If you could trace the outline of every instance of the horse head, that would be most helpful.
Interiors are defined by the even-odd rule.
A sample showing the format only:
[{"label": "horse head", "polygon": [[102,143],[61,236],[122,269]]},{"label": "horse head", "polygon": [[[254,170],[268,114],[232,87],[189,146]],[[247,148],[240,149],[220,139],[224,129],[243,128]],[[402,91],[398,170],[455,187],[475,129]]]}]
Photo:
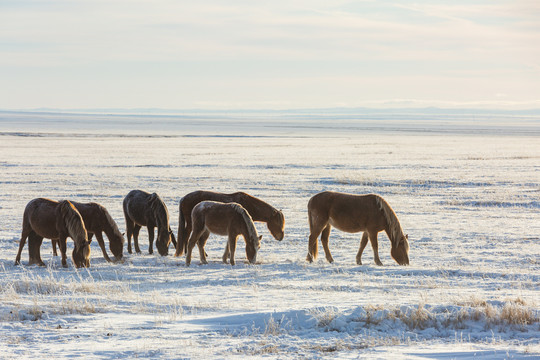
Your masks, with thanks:
[{"label": "horse head", "polygon": [[90,267],[90,241],[86,241],[81,244],[76,243],[74,249],[72,253],[72,259],[74,263],[77,268],[86,267]]},{"label": "horse head", "polygon": [[409,258],[408,254],[409,252],[408,235],[402,235],[396,247],[392,247],[391,251],[391,255],[394,260],[400,265],[409,265]]},{"label": "horse head", "polygon": [[285,222],[283,214],[281,211],[275,210],[272,214],[268,222],[267,221],[267,226],[270,232],[276,240],[281,241],[284,237],[284,230]]},{"label": "horse head", "polygon": [[260,248],[260,242],[262,238],[262,235],[261,235],[250,241],[246,241],[246,253],[248,260],[251,264],[255,264],[256,262],[257,255],[258,251]]},{"label": "horse head", "polygon": [[158,236],[156,242],[156,247],[158,251],[161,256],[167,256],[168,254],[168,248],[172,240],[173,234],[171,229],[170,228],[166,229],[167,228],[158,227]]},{"label": "horse head", "polygon": [[123,250],[124,238],[123,234],[114,232],[109,239],[109,247],[113,255],[115,256],[116,260],[121,260],[123,256]]}]

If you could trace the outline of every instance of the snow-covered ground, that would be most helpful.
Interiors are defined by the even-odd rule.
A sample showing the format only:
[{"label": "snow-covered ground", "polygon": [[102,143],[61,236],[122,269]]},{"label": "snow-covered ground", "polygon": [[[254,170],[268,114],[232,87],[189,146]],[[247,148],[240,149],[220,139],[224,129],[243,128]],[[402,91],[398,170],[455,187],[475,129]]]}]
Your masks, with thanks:
[{"label": "snow-covered ground", "polygon": [[[222,358],[241,357],[282,358],[408,358],[412,359],[533,358],[540,357],[540,122],[538,117],[483,117],[479,120],[466,115],[436,118],[387,116],[388,120],[335,116],[297,116],[256,114],[249,116],[118,116],[0,113],[0,353],[2,358]],[[28,251],[23,251],[22,266],[14,266],[25,204],[35,197],[102,203],[124,231],[122,199],[133,188],[159,193],[169,208],[173,231],[178,228],[178,202],[183,195],[198,189],[226,192],[245,191],[283,210],[287,222],[283,242],[274,241],[264,224],[255,224],[263,239],[256,266],[245,261],[243,240],[239,240],[236,267],[220,263],[226,239],[212,234],[206,246],[210,265],[200,265],[196,253],[191,267],[185,267],[184,257],[149,255],[146,229],[141,230],[142,255],[126,255],[123,263],[107,263],[93,240],[90,269],[61,268],[59,257],[53,257],[49,240],[44,241],[41,254],[48,267],[27,266]],[[307,203],[310,197],[323,190],[381,194],[394,209],[410,241],[410,266],[400,267],[390,258],[390,244],[385,234],[379,234],[379,251],[384,267],[374,265],[371,247],[365,248],[362,267],[355,264],[355,257],[361,235],[332,231],[329,242],[336,263],[328,265],[322,253],[314,264],[307,263]],[[68,239],[68,254],[74,244]]]}]

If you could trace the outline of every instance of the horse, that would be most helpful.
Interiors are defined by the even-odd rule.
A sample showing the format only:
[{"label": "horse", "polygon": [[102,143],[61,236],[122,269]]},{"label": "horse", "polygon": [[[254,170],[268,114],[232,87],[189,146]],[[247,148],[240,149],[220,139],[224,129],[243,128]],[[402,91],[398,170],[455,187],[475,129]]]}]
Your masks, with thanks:
[{"label": "horse", "polygon": [[174,246],[176,246],[176,241],[169,224],[169,214],[166,206],[160,197],[155,193],[151,194],[141,190],[131,190],[123,200],[123,209],[126,223],[126,227],[128,242],[128,252],[132,254],[131,241],[133,235],[135,251],[141,253],[138,242],[138,237],[141,226],[146,226],[148,230],[149,242],[149,254],[153,254],[154,228],[157,227],[157,233],[156,247],[160,255],[164,256],[168,255],[168,247],[172,240]]},{"label": "horse", "polygon": [[284,218],[283,213],[265,202],[244,192],[237,192],[229,194],[207,191],[195,191],[186,195],[180,200],[179,207],[179,217],[178,246],[177,245],[175,256],[181,256],[187,249],[187,241],[192,230],[192,221],[191,214],[194,207],[202,201],[213,201],[225,203],[230,203],[234,202],[239,204],[247,210],[253,221],[265,222],[270,232],[276,240],[281,241],[284,236]]},{"label": "horse", "polygon": [[318,244],[317,239],[322,232],[321,241],[328,262],[333,263],[333,259],[328,245],[329,241],[329,236],[332,226],[342,231],[353,233],[364,231],[356,259],[357,264],[362,265],[361,257],[369,237],[374,253],[374,260],[377,265],[383,265],[379,258],[377,236],[378,232],[384,230],[391,242],[391,256],[399,265],[409,265],[409,253],[408,235],[404,235],[401,226],[395,213],[386,201],[378,195],[373,194],[361,195],[356,195],[326,191],[315,195],[308,201],[308,212],[310,232],[307,261],[312,262],[316,259],[318,252]]},{"label": "horse", "polygon": [[[121,260],[123,256],[123,249],[124,239],[123,235],[119,230],[117,225],[105,207],[99,204],[93,202],[89,203],[79,203],[74,201],[70,201],[80,213],[84,222],[88,235],[88,241],[91,242],[94,235],[95,235],[104,257],[107,262],[112,262],[107,253],[102,233],[105,232],[109,240],[109,247],[116,260]],[[53,254],[57,256],[56,245],[57,241],[53,240]]]},{"label": "horse", "polygon": [[248,211],[239,204],[235,203],[223,203],[212,201],[202,201],[194,207],[191,214],[192,224],[192,233],[189,239],[186,257],[186,266],[190,266],[192,253],[195,244],[199,244],[199,253],[202,264],[207,264],[206,255],[204,248],[210,233],[226,236],[228,236],[227,250],[222,259],[226,264],[230,253],[230,264],[235,266],[235,253],[238,235],[242,235],[246,244],[246,254],[249,262],[253,265],[256,261],[257,253],[260,247],[260,241],[262,237],[258,235],[252,219]]},{"label": "horse", "polygon": [[71,202],[65,200],[59,202],[43,198],[37,198],[30,201],[27,205],[24,212],[23,219],[22,232],[15,264],[20,264],[20,259],[27,237],[29,242],[29,265],[33,264],[37,264],[41,266],[45,265],[40,256],[40,247],[44,238],[48,238],[54,240],[58,240],[60,249],[62,256],[62,266],[67,268],[66,245],[66,238],[71,237],[74,242],[74,249],[72,253],[72,260],[77,268],[90,266],[90,244],[84,222],[80,214]]}]

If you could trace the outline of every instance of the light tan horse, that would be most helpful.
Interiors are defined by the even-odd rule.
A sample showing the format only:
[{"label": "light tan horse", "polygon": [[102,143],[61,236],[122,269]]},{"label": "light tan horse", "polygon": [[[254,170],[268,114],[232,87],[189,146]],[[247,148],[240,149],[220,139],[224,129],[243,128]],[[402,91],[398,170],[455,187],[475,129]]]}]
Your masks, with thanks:
[{"label": "light tan horse", "polygon": [[248,211],[253,221],[258,222],[265,222],[270,232],[276,240],[281,241],[284,236],[284,232],[285,220],[282,212],[278,210],[269,204],[255,197],[243,192],[237,192],[228,194],[210,191],[204,191],[198,190],[185,195],[180,201],[179,208],[179,219],[178,242],[175,255],[180,257],[187,249],[187,242],[192,230],[191,214],[194,207],[202,201],[215,201],[225,203],[238,203]]},{"label": "light tan horse", "polygon": [[58,240],[62,256],[62,265],[67,268],[66,242],[67,237],[71,237],[74,242],[74,249],[72,255],[73,261],[76,267],[89,267],[90,263],[89,259],[90,255],[90,244],[87,237],[87,232],[82,217],[72,203],[66,200],[59,202],[43,198],[38,198],[29,202],[26,207],[24,212],[21,238],[18,253],[16,257],[15,264],[20,264],[21,253],[27,238],[29,242],[29,264],[36,264],[45,266],[40,256],[40,247],[44,238],[48,238],[54,240]]},{"label": "light tan horse", "polygon": [[249,262],[253,264],[255,263],[262,236],[258,236],[257,231],[249,214],[242,206],[236,203],[223,203],[211,201],[202,201],[194,207],[191,215],[192,221],[192,233],[188,241],[188,246],[186,258],[186,265],[189,266],[191,262],[192,251],[195,245],[199,243],[199,252],[202,265],[207,264],[206,255],[204,249],[205,244],[211,232],[219,235],[228,236],[228,241],[226,249],[222,259],[225,264],[230,254],[230,264],[235,266],[235,253],[238,235],[243,235],[246,245],[246,254]]},{"label": "light tan horse", "polygon": [[378,253],[377,233],[384,230],[391,242],[391,255],[399,265],[409,265],[409,253],[408,235],[404,235],[400,224],[393,210],[383,198],[375,194],[361,195],[354,195],[328,191],[317,194],[310,199],[308,205],[308,211],[310,230],[307,261],[312,262],[318,256],[318,244],[317,240],[320,234],[327,261],[332,263],[333,259],[328,245],[330,232],[332,226],[342,231],[353,233],[364,231],[356,259],[357,264],[362,265],[361,257],[369,237],[374,253],[374,260],[377,265],[382,265]]}]

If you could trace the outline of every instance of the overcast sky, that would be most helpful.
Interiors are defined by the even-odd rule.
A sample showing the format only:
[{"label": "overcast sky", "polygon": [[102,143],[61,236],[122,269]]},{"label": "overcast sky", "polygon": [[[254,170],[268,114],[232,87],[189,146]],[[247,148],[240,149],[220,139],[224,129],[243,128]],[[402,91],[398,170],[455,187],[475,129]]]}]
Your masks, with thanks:
[{"label": "overcast sky", "polygon": [[441,1],[360,1],[318,0],[228,1],[106,0],[0,0],[0,109],[63,108],[266,109],[282,109],[336,107],[421,107],[540,108],[540,1],[455,0]]}]

